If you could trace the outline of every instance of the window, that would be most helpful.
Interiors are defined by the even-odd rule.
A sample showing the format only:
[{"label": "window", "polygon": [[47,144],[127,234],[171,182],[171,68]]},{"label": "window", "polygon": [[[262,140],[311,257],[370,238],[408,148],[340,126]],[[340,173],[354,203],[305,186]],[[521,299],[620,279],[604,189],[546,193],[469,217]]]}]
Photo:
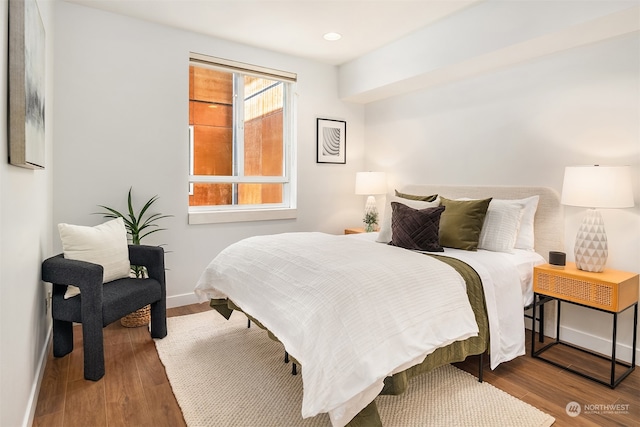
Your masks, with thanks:
[{"label": "window", "polygon": [[189,223],[218,222],[291,218],[295,217],[295,171],[293,94],[296,78],[295,74],[191,53],[189,72]]}]

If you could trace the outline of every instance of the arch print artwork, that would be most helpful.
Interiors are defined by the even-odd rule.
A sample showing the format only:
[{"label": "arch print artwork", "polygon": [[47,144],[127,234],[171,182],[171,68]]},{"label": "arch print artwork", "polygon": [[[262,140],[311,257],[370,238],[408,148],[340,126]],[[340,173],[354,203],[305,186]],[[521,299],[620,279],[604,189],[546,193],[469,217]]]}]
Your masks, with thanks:
[{"label": "arch print artwork", "polygon": [[317,163],[331,163],[346,164],[346,121],[317,118]]}]

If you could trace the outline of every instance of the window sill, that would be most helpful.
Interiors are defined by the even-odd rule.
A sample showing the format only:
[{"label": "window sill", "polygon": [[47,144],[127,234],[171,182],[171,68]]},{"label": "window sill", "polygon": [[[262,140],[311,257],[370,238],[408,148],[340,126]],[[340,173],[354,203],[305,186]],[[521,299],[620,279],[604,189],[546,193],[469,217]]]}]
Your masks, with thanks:
[{"label": "window sill", "polygon": [[294,208],[282,208],[280,209],[243,210],[227,211],[189,212],[187,222],[191,225],[204,224],[237,222],[258,221],[272,220],[291,219],[297,218],[297,210]]}]

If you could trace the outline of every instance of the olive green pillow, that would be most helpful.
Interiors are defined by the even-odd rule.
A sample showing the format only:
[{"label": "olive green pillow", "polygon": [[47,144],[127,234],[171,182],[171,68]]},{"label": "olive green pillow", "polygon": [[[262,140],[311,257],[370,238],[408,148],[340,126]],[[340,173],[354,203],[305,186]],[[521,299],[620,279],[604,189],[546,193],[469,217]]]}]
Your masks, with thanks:
[{"label": "olive green pillow", "polygon": [[398,197],[410,200],[414,200],[431,202],[436,200],[438,196],[437,194],[433,195],[421,196],[423,195],[415,195],[398,192],[397,190],[393,190],[395,191],[395,196]]},{"label": "olive green pillow", "polygon": [[486,214],[491,198],[476,200],[451,200],[440,196],[440,205],[446,207],[440,218],[439,242],[441,246],[473,251],[477,251],[480,235]]}]

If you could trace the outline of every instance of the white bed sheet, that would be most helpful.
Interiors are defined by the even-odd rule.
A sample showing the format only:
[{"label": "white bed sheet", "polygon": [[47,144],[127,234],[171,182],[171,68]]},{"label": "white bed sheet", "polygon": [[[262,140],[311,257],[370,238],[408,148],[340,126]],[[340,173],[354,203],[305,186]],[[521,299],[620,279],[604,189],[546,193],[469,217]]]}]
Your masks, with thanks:
[{"label": "white bed sheet", "polygon": [[255,237],[244,240],[222,251],[203,272],[195,291],[202,299],[229,298],[248,314],[256,318],[282,342],[287,351],[302,364],[303,390],[302,416],[307,417],[328,411],[334,426],[344,426],[382,391],[384,377],[394,372],[420,362],[437,348],[477,335],[478,329],[467,295],[464,280],[449,266],[433,258],[391,246],[360,241],[348,237],[317,233],[286,233],[280,235]]},{"label": "white bed sheet", "polygon": [[529,306],[533,301],[533,269],[535,266],[543,264],[547,262],[541,255],[533,251],[521,250],[516,249],[511,260],[519,271],[523,300],[523,307]]},{"label": "white bed sheet", "polygon": [[[457,328],[452,334],[436,342],[422,334],[421,343],[411,342],[410,347],[420,347],[406,352],[402,359],[387,360],[386,351],[374,351],[365,355],[363,369],[346,376],[338,367],[363,362],[361,354],[354,358],[346,346],[371,347],[380,337],[358,341],[372,330],[381,329],[389,320],[388,307],[376,305],[392,294],[387,286],[403,286],[411,280],[423,280],[436,269],[441,272],[452,268],[434,259],[375,241],[377,233],[332,236],[319,233],[287,233],[276,237],[276,241],[265,241],[275,236],[264,236],[244,240],[252,246],[239,252],[224,250],[204,271],[194,291],[203,301],[210,298],[230,298],[246,312],[259,320],[282,341],[287,351],[301,362],[304,390],[302,414],[306,417],[328,411],[334,426],[344,425],[381,392],[384,377],[422,362],[427,355],[437,348],[477,334],[477,326],[467,299],[463,279],[456,275],[461,284],[444,286],[456,290],[457,298],[462,294],[466,304],[464,316],[457,314],[449,322]],[[522,309],[530,292],[533,266],[545,261],[539,254],[527,251],[517,251],[513,254],[484,251],[471,252],[446,248],[442,255],[458,258],[473,267],[482,279],[489,321],[491,369],[524,353],[524,322]],[[392,312],[405,314],[406,319],[420,318],[420,325],[435,321],[431,314],[444,306],[451,315],[450,308],[459,303],[429,296],[428,316],[423,319],[424,311],[417,313],[394,309],[409,306],[419,296],[405,296],[405,302],[397,301]],[[297,281],[312,283],[313,304],[333,310],[318,310],[317,315],[330,312],[329,318],[315,318],[310,330],[310,319],[306,317],[311,308],[302,306],[295,286],[290,286]],[[335,337],[347,338],[336,345],[339,351],[322,360],[313,360],[319,354],[317,347],[336,346]],[[404,263],[407,258],[427,264],[429,272],[412,268],[409,273]],[[338,279],[327,276],[325,266],[331,263],[345,266],[338,274]],[[257,292],[250,284],[264,284],[266,277],[276,271],[275,282]],[[331,238],[331,251],[309,252],[309,242],[321,248]],[[352,303],[355,298],[361,299],[366,295],[374,297],[364,305],[367,309],[357,308]],[[353,293],[353,282],[363,279],[366,292]],[[390,276],[385,277],[383,265],[395,266]],[[386,283],[387,287],[376,289],[369,287],[376,282]],[[363,326],[345,334],[345,325]],[[275,264],[272,254],[286,247]],[[446,284],[449,280],[436,273],[435,280]],[[363,258],[353,257],[356,252],[367,255]],[[301,255],[296,265],[288,262]],[[302,312],[292,312],[291,307],[300,307]],[[469,318],[475,329],[470,333]],[[275,306],[265,304],[267,297]],[[292,332],[291,325],[301,326]],[[346,383],[336,383],[341,377]]]},{"label": "white bed sheet", "polygon": [[478,274],[482,280],[489,323],[490,339],[490,355],[491,369],[495,369],[500,363],[508,361],[525,354],[525,331],[523,307],[523,298],[521,277],[526,263],[522,263],[520,258],[512,254],[482,250],[472,251],[445,248],[443,255],[457,258],[471,266]]},{"label": "white bed sheet", "polygon": [[[500,363],[508,361],[518,356],[525,354],[525,345],[523,308],[530,304],[533,299],[533,267],[546,262],[542,256],[536,252],[524,250],[515,250],[513,254],[483,250],[470,251],[448,248],[444,248],[444,252],[438,252],[433,254],[457,258],[471,266],[478,274],[482,280],[489,322],[490,336],[490,353],[491,369],[495,369]],[[376,243],[377,233],[352,234],[353,238]]]}]

